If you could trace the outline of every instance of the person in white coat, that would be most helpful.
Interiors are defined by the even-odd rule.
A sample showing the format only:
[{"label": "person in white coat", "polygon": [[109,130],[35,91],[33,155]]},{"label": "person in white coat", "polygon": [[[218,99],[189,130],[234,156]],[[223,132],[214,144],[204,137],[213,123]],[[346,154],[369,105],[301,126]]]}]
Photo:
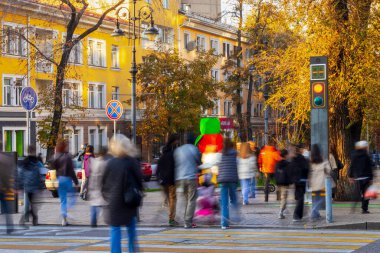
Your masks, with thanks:
[{"label": "person in white coat", "polygon": [[102,147],[98,158],[92,158],[91,165],[92,163],[91,170],[91,175],[89,178],[89,183],[88,187],[89,193],[89,198],[91,207],[90,212],[91,210],[91,226],[96,228],[97,224],[97,217],[101,207],[106,206],[107,204],[103,197],[101,190],[103,185],[103,178],[107,163],[112,157],[106,153],[108,148]]},{"label": "person in white coat", "polygon": [[240,149],[240,151],[238,159],[238,174],[242,189],[243,205],[248,205],[249,203],[248,199],[251,186],[251,182],[252,178],[254,178],[257,170],[256,161],[256,157],[251,153],[251,149],[250,148],[249,143],[242,143]]},{"label": "person in white coat", "polygon": [[325,180],[327,176],[330,176],[331,172],[331,167],[329,161],[325,159],[323,159],[322,154],[320,148],[318,144],[314,144],[312,147],[310,161],[311,165],[311,169],[309,175],[309,186],[312,191],[313,195],[311,219],[316,220],[321,218],[319,211],[320,210],[324,200],[322,194],[325,190]]}]

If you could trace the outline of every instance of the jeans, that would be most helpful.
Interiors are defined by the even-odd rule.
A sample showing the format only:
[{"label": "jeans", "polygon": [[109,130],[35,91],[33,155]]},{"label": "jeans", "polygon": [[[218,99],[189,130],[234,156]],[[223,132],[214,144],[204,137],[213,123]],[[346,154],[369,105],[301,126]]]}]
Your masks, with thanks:
[{"label": "jeans", "polygon": [[303,218],[304,202],[304,197],[305,191],[306,186],[305,183],[296,183],[295,186],[295,195],[296,205],[293,216],[294,219],[301,219]]},{"label": "jeans", "polygon": [[74,189],[72,185],[72,179],[69,177],[59,176],[58,181],[59,181],[59,185],[58,190],[61,206],[61,214],[63,218],[67,218],[67,209],[72,207],[75,203],[74,193]]},{"label": "jeans", "polygon": [[176,212],[176,200],[177,202],[176,195],[176,186],[174,185],[165,185],[164,184],[163,189],[165,196],[166,200],[167,198],[169,209],[169,221],[171,221],[175,220]]},{"label": "jeans", "polygon": [[7,233],[10,233],[13,229],[13,224],[11,216],[10,217],[9,212],[8,205],[5,199],[5,194],[4,192],[0,192],[0,200],[1,214],[5,214],[6,225],[7,229]]},{"label": "jeans", "polygon": [[226,227],[228,227],[230,218],[229,205],[231,202],[233,209],[237,209],[236,188],[236,183],[223,183],[220,185],[221,191],[220,189],[221,199],[221,226]]},{"label": "jeans", "polygon": [[312,202],[312,209],[311,218],[314,219],[319,218],[321,216],[319,212],[319,211],[321,208],[324,201],[324,197],[322,196],[321,195],[321,191],[317,191],[312,193],[314,193],[314,194]]},{"label": "jeans", "polygon": [[185,225],[187,226],[191,226],[192,224],[193,217],[195,212],[196,205],[197,191],[197,185],[196,180],[179,180],[179,185],[183,188],[183,192],[185,200],[185,210],[184,217]]},{"label": "jeans", "polygon": [[249,193],[251,189],[250,186],[251,188],[251,179],[243,179],[239,182],[241,182],[242,193],[243,201],[244,204],[248,204],[248,201]]},{"label": "jeans", "polygon": [[250,193],[249,197],[255,198],[257,196],[255,195],[256,189],[256,177],[252,177],[254,178],[251,178],[250,187]]},{"label": "jeans", "polygon": [[91,206],[90,211],[91,219],[90,217],[91,221],[91,225],[93,226],[96,226],[97,224],[97,217],[101,209],[101,207],[99,206]]},{"label": "jeans", "polygon": [[[117,227],[111,226],[110,234],[111,240],[110,239],[111,247],[110,252],[113,253],[120,253],[122,252],[121,243],[121,226]],[[128,244],[129,252],[131,253],[138,252],[136,234],[136,218],[132,218],[131,222],[130,224],[126,226],[127,230],[128,238]]]},{"label": "jeans", "polygon": [[37,224],[37,209],[36,205],[33,200],[35,196],[35,193],[31,192],[25,192],[26,199],[28,203],[27,208],[29,209],[26,209],[24,214],[21,218],[20,223],[22,224],[26,222],[24,221],[29,221],[29,217],[31,214],[33,221],[34,222],[32,223]]}]

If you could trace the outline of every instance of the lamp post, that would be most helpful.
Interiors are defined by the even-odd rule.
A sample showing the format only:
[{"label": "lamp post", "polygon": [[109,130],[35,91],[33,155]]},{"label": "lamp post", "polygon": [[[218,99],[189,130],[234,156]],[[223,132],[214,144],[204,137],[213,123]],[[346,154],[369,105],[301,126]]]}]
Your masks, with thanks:
[{"label": "lamp post", "polygon": [[[115,37],[123,36],[127,35],[128,38],[132,40],[132,63],[130,71],[132,79],[131,114],[132,140],[135,145],[136,143],[136,86],[137,84],[136,77],[138,70],[137,71],[136,54],[136,40],[141,39],[141,25],[143,21],[149,21],[149,27],[144,30],[143,34],[147,36],[149,40],[154,40],[159,33],[158,29],[154,26],[153,13],[153,9],[149,6],[143,6],[137,10],[136,7],[138,0],[133,0],[132,3],[133,4],[132,15],[128,7],[123,7],[119,8],[116,12],[117,21],[116,22],[116,28],[111,35]],[[126,34],[120,27],[119,19],[128,21],[128,33]],[[132,31],[131,28],[130,23],[132,23]]]}]

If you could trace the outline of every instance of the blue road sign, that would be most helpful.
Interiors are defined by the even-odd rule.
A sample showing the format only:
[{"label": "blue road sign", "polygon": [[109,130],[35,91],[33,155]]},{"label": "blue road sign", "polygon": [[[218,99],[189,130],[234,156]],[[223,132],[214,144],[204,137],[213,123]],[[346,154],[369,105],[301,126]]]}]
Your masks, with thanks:
[{"label": "blue road sign", "polygon": [[116,100],[112,100],[107,103],[106,110],[107,117],[112,120],[119,120],[123,113],[123,107],[120,101]]},{"label": "blue road sign", "polygon": [[24,109],[28,110],[29,111],[33,110],[36,106],[38,101],[38,97],[36,92],[35,91],[32,87],[24,87],[21,92],[20,101],[20,102]]}]

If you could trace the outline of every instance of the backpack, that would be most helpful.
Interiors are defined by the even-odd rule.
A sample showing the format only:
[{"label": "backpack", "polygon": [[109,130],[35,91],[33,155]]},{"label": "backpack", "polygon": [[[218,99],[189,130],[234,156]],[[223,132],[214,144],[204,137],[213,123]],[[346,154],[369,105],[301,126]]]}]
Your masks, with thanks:
[{"label": "backpack", "polygon": [[124,185],[124,203],[129,207],[135,208],[140,206],[142,202],[143,196],[143,194],[139,188],[137,182],[138,178],[134,175],[133,171],[134,167],[129,167],[124,173],[123,177],[125,178],[123,179]]},{"label": "backpack", "polygon": [[290,164],[286,161],[284,160],[277,163],[275,173],[275,179],[277,183],[277,185],[289,185],[290,183],[289,177],[288,174],[288,164]]}]

